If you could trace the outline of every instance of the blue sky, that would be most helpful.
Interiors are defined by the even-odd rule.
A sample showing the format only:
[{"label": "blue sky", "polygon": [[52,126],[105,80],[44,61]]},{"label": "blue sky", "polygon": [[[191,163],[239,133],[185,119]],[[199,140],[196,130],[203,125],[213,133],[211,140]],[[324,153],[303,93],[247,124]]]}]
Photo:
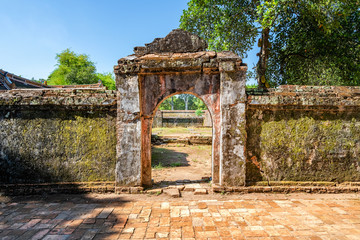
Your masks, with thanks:
[{"label": "blue sky", "polygon": [[[0,24],[2,35],[0,39],[0,68],[10,72],[27,78],[44,79],[54,70],[56,62],[55,55],[68,48],[77,53],[87,54],[96,65],[98,72],[112,72],[117,60],[132,53],[135,46],[142,46],[146,43],[152,42],[154,38],[166,36],[172,29],[178,28],[183,9],[186,9],[188,0],[116,0],[107,0],[101,1],[93,0],[0,0],[1,5]],[[249,53],[249,57],[244,60],[251,68],[256,61],[256,50]]]}]

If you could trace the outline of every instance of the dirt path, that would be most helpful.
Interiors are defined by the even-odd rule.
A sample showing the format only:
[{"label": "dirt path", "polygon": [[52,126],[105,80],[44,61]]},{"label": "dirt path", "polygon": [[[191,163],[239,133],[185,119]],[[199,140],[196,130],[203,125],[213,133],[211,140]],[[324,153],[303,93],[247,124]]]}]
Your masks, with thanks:
[{"label": "dirt path", "polygon": [[162,128],[153,128],[152,130],[152,134],[155,134],[159,136],[176,136],[180,137],[199,136],[211,136],[212,134],[212,128],[202,128],[188,127],[189,128],[184,127],[164,128],[166,127]]},{"label": "dirt path", "polygon": [[211,177],[211,145],[182,145],[178,144],[176,145],[167,145],[153,146],[152,151],[152,173],[155,184],[166,181],[170,181],[173,182],[181,180],[188,180],[192,181],[196,180],[200,180],[205,177]]}]

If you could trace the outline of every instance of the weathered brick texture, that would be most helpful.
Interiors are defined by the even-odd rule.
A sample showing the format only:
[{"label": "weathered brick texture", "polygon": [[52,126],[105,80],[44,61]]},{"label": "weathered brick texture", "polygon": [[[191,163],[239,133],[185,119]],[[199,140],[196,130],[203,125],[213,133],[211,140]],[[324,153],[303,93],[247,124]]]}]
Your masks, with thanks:
[{"label": "weathered brick texture", "polygon": [[247,181],[251,182],[264,180],[277,181],[332,181],[339,182],[360,180],[360,87],[342,87],[326,86],[322,87],[310,86],[282,86],[277,89],[270,89],[268,93],[263,95],[248,95],[247,115]]},{"label": "weathered brick texture", "polygon": [[0,183],[25,183],[70,181],[85,181],[114,180],[116,135],[115,134],[116,100],[115,91],[92,90],[71,90],[13,90],[0,92]]}]

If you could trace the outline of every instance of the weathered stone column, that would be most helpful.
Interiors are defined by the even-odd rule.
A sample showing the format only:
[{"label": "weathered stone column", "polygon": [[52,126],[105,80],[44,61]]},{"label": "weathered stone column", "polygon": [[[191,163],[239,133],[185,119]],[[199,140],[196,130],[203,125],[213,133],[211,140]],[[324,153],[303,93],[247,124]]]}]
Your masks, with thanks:
[{"label": "weathered stone column", "polygon": [[220,91],[221,120],[220,161],[220,185],[229,186],[238,186],[245,185],[246,163],[245,151],[246,137],[245,101],[246,99],[245,88],[246,78],[245,80],[247,66],[241,66],[241,59],[227,57],[219,62],[220,78],[220,82],[221,86]]},{"label": "weathered stone column", "polygon": [[149,187],[152,186],[152,179],[151,158],[151,131],[152,119],[146,116],[141,116],[141,135],[142,133],[141,142],[141,185],[145,187]]},{"label": "weathered stone column", "polygon": [[116,79],[118,92],[117,93],[118,108],[117,113],[117,157],[115,174],[117,185],[128,186],[136,186],[141,184],[141,123],[140,116],[139,91],[138,76],[133,74],[117,74]]}]

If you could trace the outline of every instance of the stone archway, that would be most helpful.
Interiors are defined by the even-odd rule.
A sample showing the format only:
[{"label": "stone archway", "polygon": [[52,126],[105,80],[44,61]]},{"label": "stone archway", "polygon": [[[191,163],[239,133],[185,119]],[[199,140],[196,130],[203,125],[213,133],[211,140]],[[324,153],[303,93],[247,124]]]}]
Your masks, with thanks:
[{"label": "stone archway", "polygon": [[208,107],[212,117],[213,125],[212,170],[213,183],[229,186],[245,185],[245,142],[246,138],[245,125],[245,76],[247,68],[238,56],[230,52],[209,52],[205,51],[207,44],[197,36],[182,30],[178,29],[173,31],[163,39],[156,39],[145,47],[138,47],[134,49],[135,54],[119,60],[115,70],[118,93],[118,115],[117,132],[118,136],[116,174],[116,181],[118,185],[134,186],[138,185],[151,186],[151,130],[152,120],[158,105],[162,100],[177,93],[189,93],[201,98]]}]

